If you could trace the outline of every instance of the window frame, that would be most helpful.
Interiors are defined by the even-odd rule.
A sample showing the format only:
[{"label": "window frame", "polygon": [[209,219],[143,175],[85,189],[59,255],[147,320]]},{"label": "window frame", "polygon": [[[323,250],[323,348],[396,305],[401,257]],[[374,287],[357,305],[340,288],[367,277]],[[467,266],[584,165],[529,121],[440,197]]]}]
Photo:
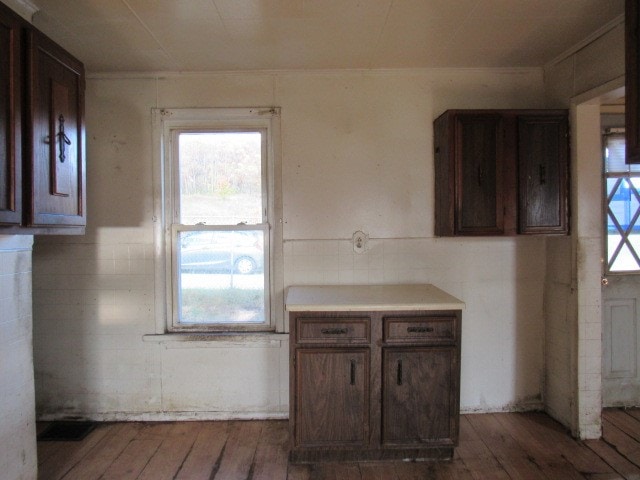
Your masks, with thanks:
[{"label": "window frame", "polygon": [[[154,235],[156,333],[194,333],[198,334],[284,332],[283,272],[282,245],[282,208],[280,152],[280,109],[275,107],[259,108],[192,108],[172,109],[160,108],[152,110],[154,165]],[[182,132],[199,132],[203,131],[259,131],[263,133],[263,222],[255,225],[239,225],[237,229],[268,229],[265,238],[265,323],[235,323],[179,324],[177,320],[179,276],[176,251],[177,231],[202,229],[216,231],[232,229],[230,225],[192,226],[179,224],[179,178],[175,164],[177,152],[177,135]]]}]

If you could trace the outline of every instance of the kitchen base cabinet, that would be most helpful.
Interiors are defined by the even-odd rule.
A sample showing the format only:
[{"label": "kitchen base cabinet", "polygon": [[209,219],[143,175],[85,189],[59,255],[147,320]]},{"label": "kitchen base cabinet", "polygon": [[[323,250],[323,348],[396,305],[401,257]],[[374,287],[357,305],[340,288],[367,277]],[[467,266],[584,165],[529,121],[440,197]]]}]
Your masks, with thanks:
[{"label": "kitchen base cabinet", "polygon": [[[451,459],[458,440],[459,420],[460,335],[461,311],[454,302],[452,310],[334,310],[322,311],[322,305],[302,306],[288,301],[290,329],[290,461],[297,462],[345,461],[400,459]],[[368,287],[356,288],[355,292],[367,291]]]}]

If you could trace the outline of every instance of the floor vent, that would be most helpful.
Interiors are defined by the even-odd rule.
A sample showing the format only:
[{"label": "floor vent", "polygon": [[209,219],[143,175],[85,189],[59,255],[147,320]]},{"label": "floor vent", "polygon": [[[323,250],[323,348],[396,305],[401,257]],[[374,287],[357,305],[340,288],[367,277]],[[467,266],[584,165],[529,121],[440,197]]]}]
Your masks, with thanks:
[{"label": "floor vent", "polygon": [[38,441],[79,441],[83,439],[95,428],[96,424],[95,422],[80,421],[54,421],[36,437]]}]

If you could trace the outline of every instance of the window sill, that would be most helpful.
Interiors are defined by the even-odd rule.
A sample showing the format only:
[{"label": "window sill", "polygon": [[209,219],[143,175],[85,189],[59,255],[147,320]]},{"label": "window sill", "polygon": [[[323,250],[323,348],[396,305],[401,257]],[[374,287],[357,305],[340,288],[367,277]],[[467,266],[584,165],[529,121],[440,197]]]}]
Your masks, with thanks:
[{"label": "window sill", "polygon": [[289,333],[274,333],[272,332],[260,333],[253,332],[249,333],[227,332],[204,333],[188,332],[184,333],[147,334],[142,337],[144,342],[155,343],[170,343],[175,348],[181,348],[209,346],[222,348],[235,346],[264,348],[265,347],[278,348],[282,346],[282,342],[288,342],[289,337]]}]

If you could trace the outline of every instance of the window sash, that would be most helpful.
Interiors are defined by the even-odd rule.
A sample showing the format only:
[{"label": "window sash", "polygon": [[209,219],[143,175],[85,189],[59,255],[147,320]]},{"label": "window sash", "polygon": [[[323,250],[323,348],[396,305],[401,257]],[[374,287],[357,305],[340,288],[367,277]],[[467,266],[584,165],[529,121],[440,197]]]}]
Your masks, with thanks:
[{"label": "window sash", "polygon": [[[173,225],[171,230],[172,252],[171,262],[172,294],[172,331],[196,331],[211,330],[215,331],[262,330],[272,330],[270,319],[271,315],[270,286],[270,264],[269,257],[270,247],[269,236],[270,229],[267,223],[255,225],[224,225],[220,226],[194,225]],[[260,322],[243,323],[233,322],[220,322],[190,323],[181,321],[182,293],[180,260],[178,240],[180,233],[189,232],[251,231],[252,231],[261,230],[263,241],[263,283],[264,305],[264,320]]]},{"label": "window sash", "polygon": [[238,133],[255,132],[261,134],[261,185],[262,223],[268,223],[269,182],[268,181],[268,146],[267,141],[269,132],[267,128],[235,127],[224,127],[218,126],[210,128],[174,128],[170,130],[172,176],[173,180],[172,191],[173,209],[172,224],[181,224],[180,164],[179,145],[179,135],[185,133]]},{"label": "window sash", "polygon": [[[605,134],[603,138],[604,152],[603,213],[605,261],[604,266],[605,274],[631,274],[640,273],[640,233],[634,235],[634,229],[640,228],[640,198],[637,185],[633,180],[640,178],[640,173],[634,168],[630,168],[624,162],[624,135],[617,128],[615,132]],[[629,187],[629,201],[622,200],[625,218],[618,218],[619,208],[612,203],[622,201],[616,198],[616,194],[621,193],[620,187],[624,184]],[[634,198],[637,206],[633,209]]]}]

